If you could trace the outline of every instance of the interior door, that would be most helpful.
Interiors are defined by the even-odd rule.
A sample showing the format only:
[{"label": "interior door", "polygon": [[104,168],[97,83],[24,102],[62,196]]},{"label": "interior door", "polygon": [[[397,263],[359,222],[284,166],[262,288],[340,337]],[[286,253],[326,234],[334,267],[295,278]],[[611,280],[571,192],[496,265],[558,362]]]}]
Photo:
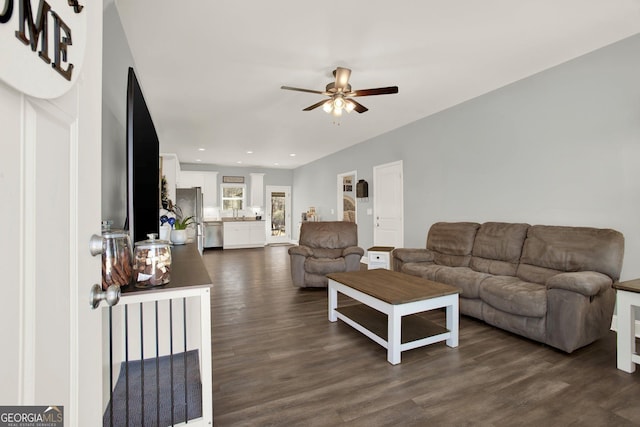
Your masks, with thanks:
[{"label": "interior door", "polygon": [[379,246],[392,246],[398,248],[404,246],[403,213],[403,168],[402,161],[398,161],[374,167],[373,192],[374,192],[374,245]]},{"label": "interior door", "polygon": [[[101,312],[89,308],[88,297],[91,286],[101,280],[100,259],[91,257],[88,247],[90,236],[100,231],[101,187],[101,77],[102,5],[85,8],[88,15],[87,51],[79,80],[68,93],[54,100],[43,100],[31,98],[0,82],[0,129],[3,153],[0,157],[0,196],[4,207],[1,211],[3,238],[1,249],[3,279],[0,312],[2,351],[0,401],[4,405],[64,406],[64,425],[83,426],[101,425],[102,405],[102,361]],[[11,61],[0,53],[0,61]]]},{"label": "interior door", "polygon": [[291,243],[291,187],[287,186],[266,186],[266,193],[267,197],[265,210],[266,244],[283,243]]}]

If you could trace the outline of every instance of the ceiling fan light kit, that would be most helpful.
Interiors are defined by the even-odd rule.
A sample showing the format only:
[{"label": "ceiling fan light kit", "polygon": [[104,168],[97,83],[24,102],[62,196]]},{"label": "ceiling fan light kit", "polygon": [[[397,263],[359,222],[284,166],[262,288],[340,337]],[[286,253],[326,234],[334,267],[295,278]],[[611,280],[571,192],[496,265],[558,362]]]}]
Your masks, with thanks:
[{"label": "ceiling fan light kit", "polygon": [[281,89],[297,91],[318,94],[328,96],[329,100],[323,100],[302,110],[305,111],[311,111],[321,106],[326,113],[332,114],[337,117],[342,115],[343,110],[349,113],[354,110],[361,114],[369,110],[353,99],[353,97],[392,94],[398,93],[398,86],[393,86],[380,88],[359,90],[353,91],[351,86],[348,82],[352,70],[338,66],[333,72],[336,80],[326,85],[326,91],[321,91],[285,86],[281,86]]}]

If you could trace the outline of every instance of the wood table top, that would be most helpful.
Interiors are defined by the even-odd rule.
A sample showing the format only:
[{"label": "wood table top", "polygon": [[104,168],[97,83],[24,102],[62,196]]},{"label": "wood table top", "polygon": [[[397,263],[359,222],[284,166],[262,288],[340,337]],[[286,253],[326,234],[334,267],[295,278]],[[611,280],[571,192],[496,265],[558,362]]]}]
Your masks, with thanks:
[{"label": "wood table top", "polygon": [[616,289],[632,292],[640,293],[640,279],[635,279],[633,280],[626,281],[624,282],[614,283],[613,286]]},{"label": "wood table top", "polygon": [[327,275],[328,278],[390,304],[396,305],[449,295],[462,293],[460,289],[456,287],[399,272],[382,269],[375,269],[350,272],[331,273]]}]

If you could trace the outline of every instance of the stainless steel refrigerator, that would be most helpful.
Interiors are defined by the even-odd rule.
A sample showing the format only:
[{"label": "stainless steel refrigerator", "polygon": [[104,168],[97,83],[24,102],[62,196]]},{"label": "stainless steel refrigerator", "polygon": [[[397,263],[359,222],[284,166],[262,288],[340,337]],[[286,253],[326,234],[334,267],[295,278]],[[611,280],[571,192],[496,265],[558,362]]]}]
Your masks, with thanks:
[{"label": "stainless steel refrigerator", "polygon": [[194,222],[188,229],[188,238],[187,242],[196,242],[200,253],[202,253],[204,240],[203,231],[203,201],[202,192],[200,187],[196,187],[192,188],[176,188],[176,204],[182,211],[183,218],[193,216]]}]

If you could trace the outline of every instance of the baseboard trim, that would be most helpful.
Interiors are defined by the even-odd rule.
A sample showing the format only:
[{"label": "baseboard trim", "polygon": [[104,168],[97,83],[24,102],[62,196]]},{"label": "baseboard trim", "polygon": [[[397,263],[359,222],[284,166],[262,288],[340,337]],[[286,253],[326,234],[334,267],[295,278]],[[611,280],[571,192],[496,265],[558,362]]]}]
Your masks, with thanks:
[{"label": "baseboard trim", "polygon": [[[635,336],[640,339],[640,320],[635,320]],[[612,318],[611,328],[610,329],[617,332],[617,316],[615,313]]]}]

